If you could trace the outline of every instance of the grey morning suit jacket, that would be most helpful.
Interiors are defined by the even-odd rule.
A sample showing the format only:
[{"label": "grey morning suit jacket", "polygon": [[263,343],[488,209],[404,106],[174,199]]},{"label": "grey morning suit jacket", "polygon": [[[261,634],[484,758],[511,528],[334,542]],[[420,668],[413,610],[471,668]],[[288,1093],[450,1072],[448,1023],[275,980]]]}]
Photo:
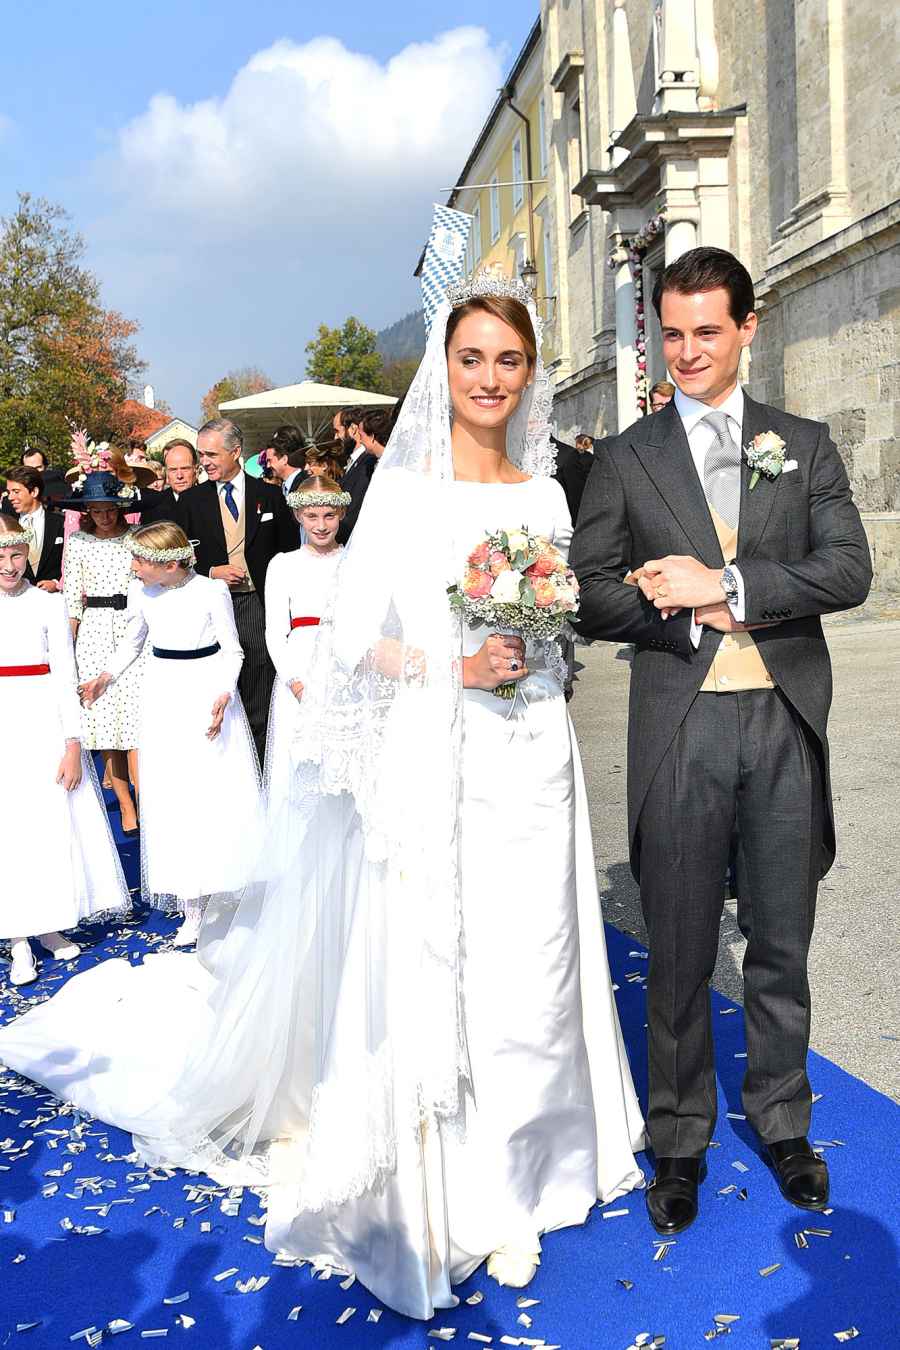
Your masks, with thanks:
[{"label": "grey morning suit jacket", "polygon": [[[725,562],[675,403],[660,411],[637,422],[608,444],[588,479],[570,555],[581,586],[581,608],[575,627],[587,638],[635,643],[631,681],[628,738],[628,811],[632,871],[639,878],[638,818],[651,781],[708,672],[722,635],[706,629],[696,652],[691,646],[689,610],[665,622],[637,588],[621,583],[627,571],[668,554],[689,555],[716,569]],[[753,634],[772,679],[816,737],[821,748],[828,806],[820,875],[825,875],[835,857],[835,840],[828,761],[827,721],[832,691],[831,664],[819,616],[860,605],[868,594],[872,573],[867,541],[840,457],[826,426],[751,400],[746,394],[742,446],[764,431],[773,430],[786,442],[785,457],[799,466],[773,480],[761,478],[750,493],[750,469],[743,461],[737,561],[745,586],[746,623],[777,623]]]}]

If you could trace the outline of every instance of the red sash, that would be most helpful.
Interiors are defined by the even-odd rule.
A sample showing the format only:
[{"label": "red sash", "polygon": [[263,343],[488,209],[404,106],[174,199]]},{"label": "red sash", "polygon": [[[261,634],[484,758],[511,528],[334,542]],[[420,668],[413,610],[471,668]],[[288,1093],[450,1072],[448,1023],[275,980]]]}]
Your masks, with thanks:
[{"label": "red sash", "polygon": [[319,617],[307,617],[300,617],[292,618],[290,626],[291,630],[302,627],[317,626],[321,623]]},{"label": "red sash", "polygon": [[38,676],[50,674],[50,668],[49,664],[37,664],[35,665],[5,666],[0,666],[0,677],[19,676]]}]

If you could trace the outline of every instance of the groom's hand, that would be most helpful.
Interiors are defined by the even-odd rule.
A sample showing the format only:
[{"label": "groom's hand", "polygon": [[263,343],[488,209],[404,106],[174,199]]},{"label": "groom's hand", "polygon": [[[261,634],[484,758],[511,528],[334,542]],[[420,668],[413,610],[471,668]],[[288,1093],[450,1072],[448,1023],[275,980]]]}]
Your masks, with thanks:
[{"label": "groom's hand", "polygon": [[670,555],[662,559],[646,561],[641,570],[643,574],[638,583],[643,594],[657,609],[668,611],[678,608],[697,608],[719,604],[724,595],[721,580],[724,568],[710,569],[696,559],[688,556]]}]

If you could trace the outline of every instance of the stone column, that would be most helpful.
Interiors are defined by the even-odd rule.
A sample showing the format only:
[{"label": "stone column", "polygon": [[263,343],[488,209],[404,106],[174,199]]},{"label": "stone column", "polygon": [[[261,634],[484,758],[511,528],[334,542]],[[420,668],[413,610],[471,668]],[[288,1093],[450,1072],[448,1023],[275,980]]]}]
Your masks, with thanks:
[{"label": "stone column", "polygon": [[641,414],[637,403],[635,383],[637,372],[635,297],[634,279],[626,250],[623,246],[621,234],[613,234],[612,239],[614,245],[611,257],[615,265],[614,283],[615,293],[617,411],[617,432],[620,433],[637,420]]},{"label": "stone column", "polygon": [[674,219],[667,215],[665,239],[665,261],[667,265],[695,246],[697,242],[696,231],[696,224],[694,219]]},{"label": "stone column", "polygon": [[781,239],[773,245],[773,256],[796,253],[845,227],[851,218],[847,179],[845,62],[844,53],[844,0],[795,0],[795,41],[797,152],[797,202],[780,228]]}]

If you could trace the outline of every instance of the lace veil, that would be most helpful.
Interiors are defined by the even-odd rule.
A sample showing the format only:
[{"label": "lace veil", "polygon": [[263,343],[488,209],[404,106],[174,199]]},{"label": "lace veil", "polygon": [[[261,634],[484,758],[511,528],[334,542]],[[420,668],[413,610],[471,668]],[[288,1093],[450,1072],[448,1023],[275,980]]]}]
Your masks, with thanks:
[{"label": "lace veil", "polygon": [[[394,1166],[398,1132],[457,1115],[468,1069],[461,998],[458,830],[462,706],[460,625],[445,596],[463,561],[455,556],[451,509],[451,413],[444,342],[450,306],[446,301],[435,317],[427,347],[338,570],[334,597],[319,629],[312,671],[304,691],[290,798],[272,810],[265,857],[236,908],[224,897],[210,904],[198,951],[210,975],[209,1022],[170,1101],[138,1136],[144,1155],[243,1179],[274,1175],[297,1185],[297,1211],[320,1211],[361,1194]],[[553,473],[549,383],[539,357],[532,382],[508,427],[508,456],[524,471],[537,475]],[[540,352],[541,325],[532,302],[529,307]]]}]

